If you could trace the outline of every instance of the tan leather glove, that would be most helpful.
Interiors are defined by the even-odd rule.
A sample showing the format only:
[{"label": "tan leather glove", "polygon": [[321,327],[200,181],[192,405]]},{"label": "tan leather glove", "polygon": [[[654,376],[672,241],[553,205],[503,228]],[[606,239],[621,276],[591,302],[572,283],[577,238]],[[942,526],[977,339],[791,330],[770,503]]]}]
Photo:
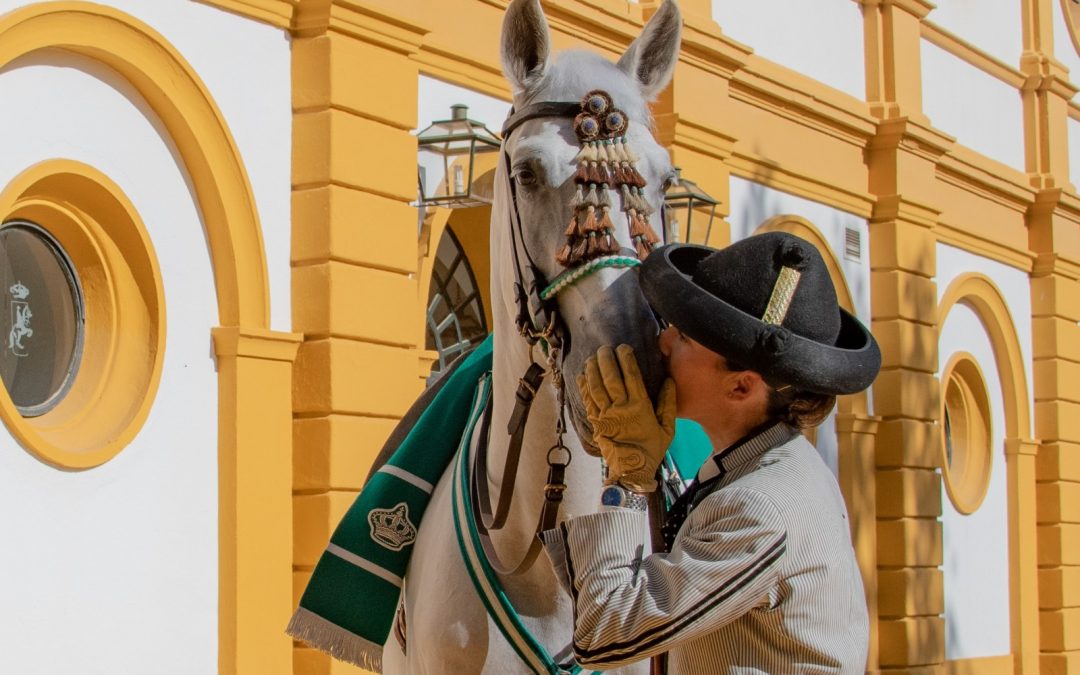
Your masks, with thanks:
[{"label": "tan leather glove", "polygon": [[615,351],[609,346],[602,347],[586,361],[585,372],[576,378],[593,432],[593,440],[600,449],[608,469],[607,484],[618,483],[636,492],[653,492],[657,486],[655,475],[674,435],[676,403],[674,382],[669,378],[664,382],[655,411],[649,398],[632,347],[622,344]]}]

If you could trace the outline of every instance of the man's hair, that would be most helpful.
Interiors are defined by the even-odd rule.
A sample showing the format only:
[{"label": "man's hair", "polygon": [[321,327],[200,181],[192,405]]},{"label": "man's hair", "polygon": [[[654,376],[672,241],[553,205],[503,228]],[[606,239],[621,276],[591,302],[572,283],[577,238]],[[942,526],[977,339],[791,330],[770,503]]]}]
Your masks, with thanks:
[{"label": "man's hair", "polygon": [[[783,422],[793,427],[804,430],[816,427],[826,420],[836,403],[836,396],[799,390],[791,385],[771,382],[762,375],[762,379],[768,387],[766,409],[766,414],[770,422]],[[732,371],[754,371],[748,368],[730,359],[725,359],[727,368]]]}]

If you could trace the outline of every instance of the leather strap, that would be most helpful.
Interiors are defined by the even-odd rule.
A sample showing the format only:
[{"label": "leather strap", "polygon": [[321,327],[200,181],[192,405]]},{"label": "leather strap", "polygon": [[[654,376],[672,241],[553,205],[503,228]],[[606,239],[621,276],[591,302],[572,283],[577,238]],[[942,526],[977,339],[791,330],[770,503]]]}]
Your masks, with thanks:
[{"label": "leather strap", "polygon": [[570,102],[547,101],[530,104],[519,111],[511,110],[502,127],[502,135],[503,139],[524,122],[532,119],[544,117],[566,117],[575,118],[582,110],[580,101]]}]

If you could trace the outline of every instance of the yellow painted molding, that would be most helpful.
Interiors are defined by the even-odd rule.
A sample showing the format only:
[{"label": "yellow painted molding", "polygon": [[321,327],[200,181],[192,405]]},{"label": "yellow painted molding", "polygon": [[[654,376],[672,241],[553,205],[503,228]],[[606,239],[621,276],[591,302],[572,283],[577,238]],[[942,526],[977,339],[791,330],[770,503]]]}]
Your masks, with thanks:
[{"label": "yellow painted molding", "polygon": [[363,485],[371,465],[385,441],[397,424],[396,419],[347,415],[330,415],[322,417],[296,419],[293,423],[293,457],[294,491],[307,492],[334,490],[359,490]]},{"label": "yellow painted molding", "polygon": [[1026,438],[1031,432],[1031,412],[1029,406],[1028,387],[1024,374],[1024,361],[1014,323],[1002,294],[991,279],[978,273],[966,273],[957,277],[946,290],[938,304],[937,315],[937,326],[943,326],[953,306],[960,301],[974,310],[986,329],[994,351],[995,360],[1005,404],[1005,438]]},{"label": "yellow painted molding", "polygon": [[672,139],[672,144],[715,159],[726,160],[732,155],[736,139],[723,133],[723,129],[701,125],[688,120],[674,112],[674,121]]},{"label": "yellow painted molding", "polygon": [[930,373],[936,373],[938,369],[938,333],[936,327],[915,322],[898,320],[872,321],[872,329],[882,354],[882,368],[888,369],[903,368]]},{"label": "yellow painted molding", "polygon": [[261,329],[247,329],[231,326],[213,328],[212,333],[215,353],[218,358],[230,358],[242,357],[291,363],[295,360],[298,348],[303,339],[302,334]]},{"label": "yellow painted molding", "polygon": [[[942,531],[941,523],[935,518],[901,518],[903,519],[878,520],[877,528],[879,567],[936,567],[941,565],[943,560]],[[883,634],[882,643],[886,642]]]},{"label": "yellow painted molding", "polygon": [[874,321],[893,319],[900,319],[933,325],[935,321],[934,311],[937,306],[937,293],[936,284],[932,279],[922,276],[898,270],[874,270],[871,274],[871,304]]},{"label": "yellow painted molding", "polygon": [[920,372],[901,368],[881,371],[873,385],[875,412],[885,418],[905,417],[927,421],[935,420],[939,417],[940,401],[940,383],[933,374]]},{"label": "yellow painted molding", "polygon": [[945,655],[945,632],[944,619],[939,616],[927,616],[923,617],[911,617],[895,620],[881,620],[880,625],[881,638],[880,645],[880,663],[882,667],[904,667],[929,665],[943,663]]},{"label": "yellow painted molding", "polygon": [[406,347],[415,346],[415,318],[427,304],[417,302],[417,281],[408,275],[338,262],[294,266],[292,276],[292,325],[309,339],[332,335]]},{"label": "yellow painted molding", "polygon": [[55,48],[73,52],[112,68],[133,86],[146,101],[168,133],[192,182],[209,241],[218,299],[219,322],[223,325],[268,326],[269,296],[261,230],[250,184],[236,144],[215,102],[193,68],[163,37],[144,23],[118,10],[84,2],[52,2],[31,5],[13,11],[0,18],[0,67],[38,50]]},{"label": "yellow painted molding", "polygon": [[921,26],[921,34],[923,39],[948,52],[970,65],[994,77],[1000,81],[1019,90],[1024,86],[1028,78],[1024,73],[966,41],[931,21],[922,21]]},{"label": "yellow painted molding", "polygon": [[1039,582],[1040,608],[1049,610],[1080,606],[1080,567],[1076,566],[1069,567],[1056,567],[1039,569]]},{"label": "yellow painted molding", "polygon": [[902,467],[912,467],[928,469],[936,469],[940,449],[941,435],[937,427],[936,421],[927,421],[908,418],[885,419],[880,423],[875,445],[877,465],[879,469]]},{"label": "yellow painted molding", "polygon": [[1051,273],[1033,277],[1031,283],[1032,317],[1045,317],[1054,316],[1075,321],[1080,321],[1080,281],[1056,274]]},{"label": "yellow painted molding", "polygon": [[900,568],[879,570],[879,612],[881,617],[897,619],[909,616],[930,616],[943,614],[945,609],[944,596],[944,575],[940,569],[933,567],[906,567]]},{"label": "yellow painted molding", "polygon": [[[319,415],[338,413],[397,418],[410,406],[422,389],[422,383],[410,377],[403,379],[400,374],[417,372],[417,350],[341,338],[332,337],[325,339],[310,340],[302,344],[295,366],[295,380],[293,390],[294,412],[304,414],[310,413]],[[358,378],[357,373],[363,373],[364,378]],[[377,382],[382,386],[369,386]]]},{"label": "yellow painted molding", "polygon": [[1040,445],[1039,441],[1033,439],[1007,438],[1004,442],[1004,451],[1007,456],[1037,456]]},{"label": "yellow painted molding", "polygon": [[194,0],[204,4],[215,7],[234,14],[265,23],[281,29],[288,29],[291,25],[295,8],[302,0]]},{"label": "yellow painted molding", "polygon": [[409,55],[414,54],[419,50],[425,35],[431,32],[418,18],[392,11],[379,3],[366,0],[304,0],[298,2],[292,26],[293,34],[299,37],[318,35],[331,31],[380,46],[386,49]]},{"label": "yellow painted molding", "polygon": [[925,517],[937,517],[941,511],[941,482],[935,472],[912,468],[877,470],[875,478],[877,485],[877,514],[879,518]]},{"label": "yellow painted molding", "polygon": [[1037,505],[1037,521],[1041,524],[1060,523],[1080,523],[1080,483],[1060,481],[1039,486],[1036,499]]},{"label": "yellow painted molding", "polygon": [[1080,443],[1059,442],[1055,443],[1042,443],[1036,458],[1037,480],[1049,482],[1061,480],[1065,481],[1080,482]]},{"label": "yellow painted molding", "polygon": [[325,549],[332,533],[356,498],[357,493],[352,491],[336,490],[312,495],[298,495],[293,497],[294,531],[294,564],[298,566],[314,566]]},{"label": "yellow painted molding", "polygon": [[1040,612],[1040,624],[1041,647],[1043,651],[1054,652],[1080,650],[1080,607],[1072,607],[1058,610],[1049,610]]},{"label": "yellow painted molding", "polygon": [[[871,219],[871,223],[875,225],[880,222],[900,221],[901,224],[930,229],[934,226],[941,211],[929,205],[899,194],[878,194]],[[905,229],[902,236],[906,237],[909,233],[917,237],[925,236],[916,230]],[[909,270],[922,272],[922,266],[908,266]],[[925,246],[927,241],[919,242]],[[932,274],[924,274],[924,276],[935,276]]]},{"label": "yellow painted molding", "polygon": [[1080,403],[1080,363],[1063,359],[1039,359],[1034,362],[1035,401],[1039,402],[1057,400],[1061,400]]},{"label": "yellow painted molding", "polygon": [[1037,527],[1038,541],[1038,563],[1040,567],[1069,566],[1075,566],[1080,565],[1080,524],[1065,523],[1061,524],[1041,525]]},{"label": "yellow painted molding", "polygon": [[132,202],[110,178],[91,166],[71,160],[46,160],[22,172],[0,192],[0,221],[25,219],[43,227],[57,240],[71,260],[81,282],[85,318],[81,362],[70,389],[56,406],[43,415],[23,418],[4,389],[0,394],[0,417],[21,445],[40,459],[52,465],[69,469],[89,469],[112,459],[136,437],[149,414],[159,385],[164,358],[166,327],[164,284],[150,237]]},{"label": "yellow painted molding", "polygon": [[874,202],[872,196],[868,193],[838,187],[830,182],[784,166],[753,153],[736,150],[728,161],[732,175],[791,193],[853,214],[863,218],[870,218]]},{"label": "yellow painted molding", "polygon": [[1014,657],[1010,655],[997,656],[952,660],[945,661],[945,672],[949,675],[1012,675],[1016,672],[1014,668]]},{"label": "yellow painted molding", "polygon": [[[961,514],[970,515],[979,509],[988,491],[997,449],[991,446],[993,424],[985,378],[976,359],[969,352],[959,351],[951,355],[941,374],[943,387],[939,425],[943,435],[942,450],[939,460],[942,481],[953,507]],[[951,440],[943,437],[946,433],[945,413],[949,410]],[[951,445],[952,460],[947,455]]]}]

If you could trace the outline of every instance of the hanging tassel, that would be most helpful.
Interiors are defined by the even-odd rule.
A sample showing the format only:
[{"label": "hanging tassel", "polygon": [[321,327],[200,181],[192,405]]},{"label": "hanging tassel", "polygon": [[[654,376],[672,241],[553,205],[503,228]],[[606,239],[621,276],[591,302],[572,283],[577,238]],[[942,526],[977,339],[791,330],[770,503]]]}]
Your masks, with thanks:
[{"label": "hanging tassel", "polygon": [[635,240],[645,235],[645,229],[643,226],[643,221],[635,210],[631,210],[628,215],[629,223],[629,230],[631,238]]},{"label": "hanging tassel", "polygon": [[596,211],[594,207],[590,205],[587,211],[586,217],[581,225],[580,230],[583,235],[587,234],[591,234],[600,229],[600,227],[596,217]]},{"label": "hanging tassel", "polygon": [[588,181],[593,183],[600,184],[606,182],[605,176],[601,171],[598,162],[590,162],[588,169]]},{"label": "hanging tassel", "polygon": [[588,161],[584,161],[579,163],[574,176],[574,182],[578,184],[584,184],[589,182],[589,174],[588,169],[589,165]]},{"label": "hanging tassel", "polygon": [[613,229],[606,229],[601,238],[601,252],[605,255],[612,255],[618,253],[620,249],[619,244],[613,234]]},{"label": "hanging tassel", "polygon": [[585,259],[588,237],[582,237],[573,245],[569,259],[571,265],[577,265]]},{"label": "hanging tassel", "polygon": [[637,237],[633,239],[635,250],[639,259],[643,260],[651,253],[651,249],[648,243],[644,239],[644,237]]},{"label": "hanging tassel", "polygon": [[580,230],[576,215],[571,218],[569,223],[564,233],[568,239],[580,235]]},{"label": "hanging tassel", "polygon": [[587,243],[585,255],[585,259],[591,259],[599,256],[599,238],[595,232],[590,232],[586,239]]},{"label": "hanging tassel", "polygon": [[576,211],[583,206],[585,198],[585,193],[583,184],[578,183],[575,187],[575,191],[570,201],[570,207],[572,211]]},{"label": "hanging tassel", "polygon": [[597,192],[597,188],[595,183],[590,183],[589,186],[588,191],[583,201],[583,206],[594,207],[599,206],[599,200]]},{"label": "hanging tassel", "polygon": [[609,183],[604,183],[599,187],[598,192],[597,207],[602,208],[610,208],[611,204]]},{"label": "hanging tassel", "polygon": [[601,217],[599,221],[599,229],[603,231],[613,231],[614,225],[610,218],[609,212],[610,208],[606,206],[601,208]]},{"label": "hanging tassel", "polygon": [[572,248],[569,242],[556,254],[556,262],[564,267],[569,267],[571,263],[571,258]]}]

